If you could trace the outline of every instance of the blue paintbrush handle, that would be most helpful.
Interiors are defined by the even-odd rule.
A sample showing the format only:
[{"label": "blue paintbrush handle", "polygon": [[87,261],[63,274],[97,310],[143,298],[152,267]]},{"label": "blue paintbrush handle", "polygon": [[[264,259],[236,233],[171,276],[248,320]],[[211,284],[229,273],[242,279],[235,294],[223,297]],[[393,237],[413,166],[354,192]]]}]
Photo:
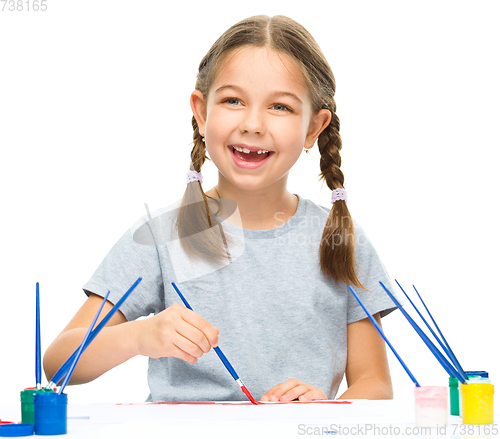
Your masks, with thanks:
[{"label": "blue paintbrush handle", "polygon": [[406,293],[402,287],[396,279],[395,281],[404,294],[427,327],[432,334],[435,338],[445,353],[457,369],[457,372],[461,374],[463,379],[465,380],[467,379],[466,374],[461,372],[458,366],[457,367],[458,362],[454,356],[451,352],[443,343],[434,331],[420,312],[411,299]]},{"label": "blue paintbrush handle", "polygon": [[452,376],[456,377],[460,382],[465,383],[465,381],[462,377],[453,367],[446,359],[431,341],[403,308],[382,282],[379,282],[389,296],[395,304],[400,310],[430,350],[438,361],[451,377]]},{"label": "blue paintbrush handle", "polygon": [[226,368],[235,380],[239,380],[239,377],[219,347],[215,347],[213,348],[225,366]]},{"label": "blue paintbrush handle", "polygon": [[36,384],[38,389],[41,385],[42,374],[41,365],[41,346],[40,323],[40,305],[39,288],[39,284],[37,281],[36,286],[36,336],[35,359],[35,366]]},{"label": "blue paintbrush handle", "polygon": [[174,288],[184,304],[187,308],[193,311],[192,307],[189,304],[180,291],[177,287],[175,283],[173,282],[171,283]]},{"label": "blue paintbrush handle", "polygon": [[[236,372],[219,347],[213,347],[214,350],[217,354],[224,365],[231,375],[235,380],[239,380],[239,378]],[[193,310],[189,304],[175,284],[175,283],[171,282],[172,285],[183,302],[185,306],[189,309],[193,311]]]},{"label": "blue paintbrush handle", "polygon": [[380,326],[367,309],[360,299],[351,286],[349,286],[349,289],[365,312],[368,317],[374,326],[390,348],[397,358],[413,382],[415,383],[417,387],[420,387],[419,383],[406,365],[402,359],[398,354],[383,332],[382,328]]},{"label": "blue paintbrush handle", "polygon": [[404,290],[400,284],[396,279],[395,281],[408,300],[422,320],[433,335],[438,342],[445,353],[451,358],[447,349],[443,344],[441,341],[420,312],[411,299]]},{"label": "blue paintbrush handle", "polygon": [[413,286],[414,289],[421,301],[430,317],[448,349],[450,355],[454,364],[459,372],[462,376],[463,377],[467,378],[465,373],[462,367],[458,361],[447,341],[430,312],[422,298],[414,285]]},{"label": "blue paintbrush handle", "polygon": [[[140,276],[129,289],[108,313],[100,323],[91,333],[82,351],[84,351],[102,329],[109,321],[116,312],[140,282],[143,279]],[[57,385],[63,378],[77,355],[78,349],[77,349],[60,368],[56,373],[51,380],[50,384]]]},{"label": "blue paintbrush handle", "polygon": [[91,332],[92,331],[104,305],[109,297],[110,291],[108,291],[103,300],[84,338],[77,351],[77,354],[64,378],[64,379],[57,394],[62,394],[72,375],[77,363],[79,360]]}]

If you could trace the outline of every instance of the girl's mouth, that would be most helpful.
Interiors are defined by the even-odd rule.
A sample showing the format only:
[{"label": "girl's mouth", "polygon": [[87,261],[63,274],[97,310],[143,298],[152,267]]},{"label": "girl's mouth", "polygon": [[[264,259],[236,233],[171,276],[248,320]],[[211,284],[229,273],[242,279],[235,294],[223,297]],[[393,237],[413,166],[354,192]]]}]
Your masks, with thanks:
[{"label": "girl's mouth", "polygon": [[257,162],[263,160],[269,156],[271,152],[266,150],[250,151],[249,149],[236,146],[232,146],[232,150],[234,155],[241,160],[246,161],[253,162]]},{"label": "girl's mouth", "polygon": [[264,164],[274,152],[261,149],[255,151],[251,151],[247,148],[242,146],[236,145],[229,145],[228,147],[232,154],[233,160],[236,165],[241,168],[250,169],[254,169]]}]

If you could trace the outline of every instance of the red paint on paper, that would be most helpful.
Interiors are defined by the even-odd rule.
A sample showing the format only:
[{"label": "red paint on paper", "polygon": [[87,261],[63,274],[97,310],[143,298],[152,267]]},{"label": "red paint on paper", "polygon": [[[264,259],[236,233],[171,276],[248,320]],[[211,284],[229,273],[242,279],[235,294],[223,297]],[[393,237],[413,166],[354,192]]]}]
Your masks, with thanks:
[{"label": "red paint on paper", "polygon": [[[207,401],[178,401],[174,402],[157,402],[135,403],[119,403],[115,405],[256,405],[250,402],[229,402]],[[352,401],[324,400],[314,400],[312,401],[305,401],[273,402],[265,403],[256,401],[258,405],[265,405],[288,404],[352,404]]]}]

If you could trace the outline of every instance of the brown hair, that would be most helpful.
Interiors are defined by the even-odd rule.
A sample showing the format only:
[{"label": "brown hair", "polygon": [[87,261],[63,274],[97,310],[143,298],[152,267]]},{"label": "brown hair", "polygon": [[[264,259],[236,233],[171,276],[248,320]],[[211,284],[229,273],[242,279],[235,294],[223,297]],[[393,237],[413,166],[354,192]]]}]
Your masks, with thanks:
[{"label": "brown hair", "polygon": [[[342,143],[339,131],[340,127],[334,97],[336,84],[332,71],[320,48],[312,36],[304,27],[288,17],[278,15],[273,17],[261,15],[245,19],[231,27],[216,41],[202,60],[200,64],[195,88],[207,99],[209,90],[217,74],[222,61],[229,51],[244,46],[268,47],[284,54],[295,60],[303,73],[311,97],[313,114],[323,109],[328,109],[332,116],[329,124],[318,137],[318,145],[321,156],[320,163],[320,176],[331,190],[342,188],[344,183],[344,175],[340,169],[341,163],[340,151]],[[338,201],[333,204],[325,226],[319,251],[321,270],[335,281],[362,287],[356,273],[354,225],[345,201]],[[209,207],[209,198],[204,192],[200,182],[188,183],[180,208],[178,227],[180,237],[189,237],[195,233],[209,229],[222,231],[219,221],[211,214]],[[208,257],[215,261],[228,257],[227,244],[224,250],[215,231],[207,242],[183,246],[190,255]],[[191,169],[199,172],[207,157],[204,143],[193,115],[193,148],[191,152]],[[193,211],[195,206],[198,207],[196,215]],[[188,206],[193,206],[189,213]],[[222,240],[226,243],[223,233]]]}]

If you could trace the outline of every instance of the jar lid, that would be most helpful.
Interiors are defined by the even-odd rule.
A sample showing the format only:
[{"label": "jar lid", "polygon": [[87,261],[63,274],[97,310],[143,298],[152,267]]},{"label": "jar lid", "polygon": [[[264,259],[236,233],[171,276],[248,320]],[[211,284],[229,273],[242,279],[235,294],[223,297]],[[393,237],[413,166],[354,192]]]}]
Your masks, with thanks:
[{"label": "jar lid", "polygon": [[54,406],[63,405],[67,405],[68,401],[67,394],[65,393],[60,394],[53,392],[42,392],[40,393],[35,393],[34,397],[34,401],[35,407],[38,405],[49,405]]},{"label": "jar lid", "polygon": [[465,374],[468,376],[477,376],[485,378],[487,378],[489,377],[488,372],[484,371],[465,371]]},{"label": "jar lid", "polygon": [[465,381],[468,383],[491,383],[491,381],[489,378],[485,378],[478,376],[468,376],[467,380]]},{"label": "jar lid", "polygon": [[6,424],[0,425],[0,437],[13,437],[32,436],[34,433],[34,426],[31,424],[24,424]]}]

